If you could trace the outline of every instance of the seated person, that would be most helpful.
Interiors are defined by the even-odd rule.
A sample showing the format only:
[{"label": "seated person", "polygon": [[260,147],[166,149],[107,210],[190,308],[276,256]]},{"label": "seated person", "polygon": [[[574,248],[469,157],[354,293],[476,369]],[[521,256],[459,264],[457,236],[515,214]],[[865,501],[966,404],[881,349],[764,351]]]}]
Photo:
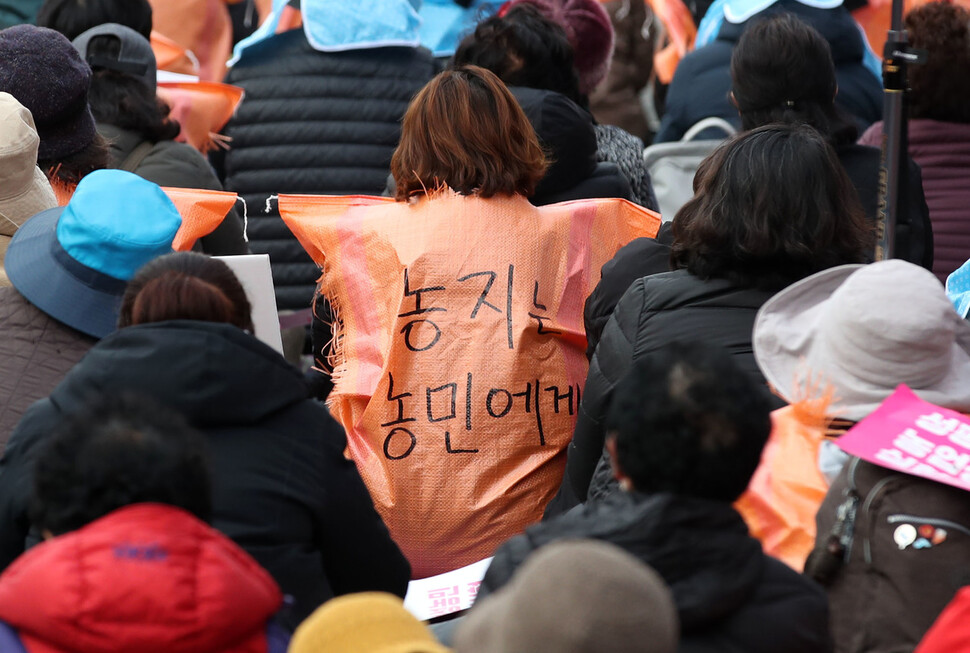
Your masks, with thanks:
[{"label": "seated person", "polygon": [[729,99],[731,84],[730,66],[733,50],[748,27],[763,17],[779,13],[793,14],[816,29],[830,45],[836,68],[838,87],[836,103],[854,117],[855,126],[861,130],[882,117],[883,92],[880,80],[866,64],[867,47],[862,31],[841,1],[823,3],[812,0],[767,0],[759,3],[742,0],[723,4],[720,8],[726,18],[713,41],[689,53],[680,61],[666,95],[665,110],[654,143],[680,140],[691,127],[703,119],[712,116],[720,117],[737,125],[740,121]]},{"label": "seated person", "polygon": [[[775,295],[760,311],[754,333],[755,355],[770,384],[788,401],[815,400],[824,406],[821,422],[837,434],[871,413],[903,383],[921,399],[952,410],[970,413],[970,325],[956,313],[932,272],[896,259],[861,266],[841,266],[815,274]],[[848,457],[831,444],[821,444],[816,455],[784,460],[787,465],[818,466],[830,471],[817,490],[815,524],[802,524],[802,531],[815,539],[814,550],[805,565],[806,573],[825,584],[832,611],[832,632],[837,650],[881,652],[911,650],[961,586],[966,583],[966,562],[970,557],[970,539],[962,532],[970,521],[970,502],[962,489],[886,469],[860,459]],[[934,535],[933,525],[943,526],[946,521],[943,546],[912,547],[893,538],[897,529]],[[858,499],[858,510],[850,510],[851,500]]]},{"label": "seated person", "polygon": [[[496,74],[509,86],[555,91],[565,96],[579,106],[595,133],[597,161],[616,165],[620,170],[610,172],[627,178],[635,202],[654,210],[658,208],[649,175],[643,164],[643,142],[616,126],[596,124],[588,113],[588,93],[605,75],[613,37],[611,24],[604,10],[593,0],[583,0],[573,3],[572,12],[556,11],[556,3],[537,3],[532,0],[517,3],[509,3],[500,14],[482,21],[460,44],[454,56],[454,66],[473,65],[483,67]],[[583,15],[600,17],[587,25],[589,34],[595,34],[600,43],[599,61],[581,77],[575,64],[581,47],[575,40],[576,32],[569,24],[569,20]],[[604,184],[600,182],[587,184],[594,189]]]},{"label": "seated person", "polygon": [[346,435],[321,404],[308,398],[302,375],[272,349],[252,336],[251,308],[242,285],[222,261],[189,251],[160,258],[142,268],[129,284],[121,302],[119,330],[97,343],[46,400],[35,403],[15,430],[0,466],[0,566],[23,550],[30,525],[24,488],[29,487],[32,464],[54,423],[83,409],[91,392],[110,394],[128,390],[145,394],[182,413],[204,435],[211,455],[213,482],[213,525],[252,555],[293,599],[281,616],[281,623],[290,629],[333,595],[379,589],[404,596],[411,570],[381,519],[354,463],[344,457]]},{"label": "seated person", "polygon": [[[172,243],[183,221],[171,199],[156,185],[133,174],[118,170],[97,170],[83,179],[67,206],[45,210],[25,221],[12,237],[3,264],[12,287],[0,287],[0,452],[23,413],[36,401],[47,396],[96,341],[116,329],[120,301],[127,281],[148,261],[172,251]],[[0,568],[9,563],[19,550],[6,555],[0,531]],[[132,220],[131,215],[141,215],[150,219]]]},{"label": "seated person", "polygon": [[695,195],[678,213],[672,223],[671,263],[675,270],[638,279],[627,288],[609,286],[608,292],[622,295],[605,323],[593,356],[569,453],[563,489],[551,509],[561,509],[614,487],[603,453],[604,431],[602,422],[613,387],[637,358],[661,350],[673,340],[685,337],[725,347],[742,367],[768,393],[752,352],[751,335],[758,309],[777,291],[823,268],[864,261],[872,250],[873,235],[850,183],[833,150],[814,128],[803,125],[772,124],[735,136],[702,162],[695,179]]},{"label": "seated person", "polygon": [[21,556],[0,578],[0,651],[81,651],[165,653],[265,651],[283,653],[287,636],[269,622],[282,603],[282,594],[268,573],[241,549],[207,524],[212,510],[211,486],[203,439],[179,414],[138,396],[109,394],[101,397],[58,427],[38,457],[33,485],[33,518],[47,541]]},{"label": "seated person", "polygon": [[674,342],[655,354],[638,359],[619,385],[606,420],[610,458],[622,490],[602,500],[593,500],[563,515],[530,528],[500,547],[482,582],[480,598],[509,583],[516,569],[541,547],[561,539],[592,538],[615,544],[654,568],[671,588],[681,625],[681,651],[829,652],[828,603],[822,590],[780,562],[765,555],[731,504],[745,489],[758,464],[771,427],[770,404],[755,382],[722,350],[698,343]]},{"label": "seated person", "polygon": [[[189,144],[174,141],[181,129],[179,123],[169,118],[169,107],[156,96],[156,61],[149,40],[131,28],[109,22],[86,31],[73,40],[73,45],[92,69],[93,73],[88,98],[98,131],[109,143],[110,157],[109,167],[130,171],[163,187],[194,188],[221,191],[223,187],[205,157]],[[211,255],[236,255],[249,253],[244,237],[242,221],[234,207],[219,226],[210,234],[201,238],[197,247]]]}]

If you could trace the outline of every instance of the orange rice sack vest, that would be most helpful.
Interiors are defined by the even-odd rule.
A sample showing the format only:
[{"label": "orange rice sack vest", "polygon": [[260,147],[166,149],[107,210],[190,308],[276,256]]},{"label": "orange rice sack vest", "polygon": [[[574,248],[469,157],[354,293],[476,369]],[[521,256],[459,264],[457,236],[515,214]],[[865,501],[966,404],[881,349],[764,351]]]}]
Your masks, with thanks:
[{"label": "orange rice sack vest", "polygon": [[559,485],[587,371],[582,306],[598,279],[601,266],[623,245],[636,237],[656,235],[660,217],[622,199],[581,200],[535,208],[523,196],[466,197],[447,190],[408,203],[370,197],[280,196],[280,214],[314,260],[324,268],[320,287],[337,315],[333,347],[334,389],[328,399],[333,415],[347,431],[349,456],[355,461],[390,532],[411,563],[415,579],[455,569],[490,556],[498,545],[538,519]]}]

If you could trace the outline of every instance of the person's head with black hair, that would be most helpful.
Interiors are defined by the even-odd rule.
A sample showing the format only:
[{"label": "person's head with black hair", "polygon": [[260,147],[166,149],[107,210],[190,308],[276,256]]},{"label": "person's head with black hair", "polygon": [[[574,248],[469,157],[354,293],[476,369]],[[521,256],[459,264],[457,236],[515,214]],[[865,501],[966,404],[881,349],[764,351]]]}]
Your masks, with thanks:
[{"label": "person's head with black hair", "polygon": [[[180,123],[169,118],[170,108],[157,97],[155,83],[156,65],[149,41],[135,32],[119,25],[104,25],[83,34],[73,42],[91,67],[93,72],[88,98],[92,113],[97,123],[110,125],[139,134],[141,138],[152,143],[176,139],[180,131]],[[128,50],[127,59],[121,56],[124,48]],[[137,56],[131,57],[134,50]]]},{"label": "person's head with black hair", "polygon": [[696,342],[675,342],[658,352],[636,361],[632,369],[618,384],[606,417],[607,446],[612,457],[615,473],[622,487],[644,493],[667,493],[732,503],[743,493],[760,461],[761,453],[771,430],[771,405],[765,388],[761,387],[736,365],[726,351]]},{"label": "person's head with black hair", "polygon": [[148,39],[152,29],[152,8],[147,0],[45,0],[38,13],[36,25],[53,29],[63,34],[72,41],[82,33],[93,27],[107,23],[117,23],[129,27]]},{"label": "person's head with black hair", "polygon": [[117,509],[136,503],[161,503],[184,509],[205,522],[211,518],[211,483],[203,436],[196,431],[176,412],[146,398],[133,395],[96,397],[84,411],[66,419],[54,433],[38,457],[35,468],[31,520],[41,531],[56,536],[75,530]]},{"label": "person's head with black hair", "polygon": [[560,25],[546,17],[535,7],[526,4],[515,6],[502,16],[494,16],[480,22],[472,33],[465,37],[456,50],[453,61],[455,67],[470,65],[482,67],[494,73],[508,86],[517,86],[554,91],[563,94],[581,106],[588,106],[588,100],[580,93],[578,79],[574,64],[574,54],[566,33]]},{"label": "person's head with black hair", "polygon": [[834,102],[838,87],[830,45],[816,29],[792,14],[774,13],[763,18],[756,19],[745,29],[733,51],[731,61],[732,97],[740,115],[743,129],[748,130],[771,123],[807,124],[815,128],[834,144],[853,143],[857,136],[857,129],[853,121],[838,108]]},{"label": "person's head with black hair", "polygon": [[873,249],[874,233],[863,212],[858,196],[832,147],[812,126],[774,123],[739,134],[724,143],[699,165],[694,181],[695,196],[678,211],[672,223],[671,265],[676,269],[684,269],[700,279],[722,278],[741,286],[776,291],[814,273],[838,265],[866,262]]}]

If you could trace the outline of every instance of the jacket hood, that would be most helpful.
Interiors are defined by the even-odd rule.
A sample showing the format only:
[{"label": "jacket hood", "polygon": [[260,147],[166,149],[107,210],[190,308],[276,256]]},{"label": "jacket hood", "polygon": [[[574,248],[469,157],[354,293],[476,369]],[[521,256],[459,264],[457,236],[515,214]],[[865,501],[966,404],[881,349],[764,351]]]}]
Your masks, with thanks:
[{"label": "jacket hood", "polygon": [[826,8],[813,7],[796,0],[778,0],[741,23],[733,23],[725,20],[716,39],[736,43],[747,25],[753,20],[776,13],[792,13],[820,32],[831,48],[834,65],[856,62],[862,63],[866,54],[866,45],[858,25],[846,9],[841,6]]},{"label": "jacket hood", "polygon": [[128,391],[144,394],[163,404],[180,410],[195,427],[249,425],[307,397],[307,389],[301,374],[274,350],[233,325],[181,320],[128,327],[112,333],[94,346],[51,395],[51,401],[65,412],[74,412],[93,393]]},{"label": "jacket hood", "polygon": [[749,536],[743,520],[730,504],[663,494],[649,496],[636,493],[618,492],[600,503],[589,504],[585,514],[596,513],[593,523],[602,525],[603,533],[592,532],[589,537],[611,541],[653,567],[670,587],[677,606],[682,629],[685,634],[704,629],[724,619],[741,607],[753,595],[762,579],[764,571],[764,556],[759,542]]},{"label": "jacket hood", "polygon": [[[419,47],[421,19],[418,14],[421,0],[302,0],[300,4],[304,33],[309,43],[317,51],[330,52],[396,46]],[[287,0],[273,0],[273,10],[256,31],[235,46],[229,65],[233,66],[248,48],[275,35],[279,27],[280,20],[287,6]]]},{"label": "jacket hood", "polygon": [[265,650],[266,623],[282,603],[281,593],[270,576],[233,542],[183,510],[158,504],[137,504],[117,510],[79,530],[45,542],[25,553],[0,576],[0,619],[15,628],[29,650],[165,653],[204,653],[254,651]]},{"label": "jacket hood", "polygon": [[532,125],[542,145],[550,154],[550,165],[536,189],[533,200],[565,191],[575,186],[592,175],[596,167],[597,142],[591,115],[567,97],[557,92],[521,87],[509,87]]}]

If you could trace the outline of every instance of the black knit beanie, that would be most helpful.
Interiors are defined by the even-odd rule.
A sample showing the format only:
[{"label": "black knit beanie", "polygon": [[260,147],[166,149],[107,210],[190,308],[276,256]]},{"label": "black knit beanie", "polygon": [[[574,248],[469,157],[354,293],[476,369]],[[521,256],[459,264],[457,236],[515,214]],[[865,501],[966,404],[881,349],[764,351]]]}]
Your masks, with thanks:
[{"label": "black knit beanie", "polygon": [[56,31],[31,25],[18,25],[0,31],[0,91],[8,92],[31,111],[40,137],[38,160],[57,160],[79,152],[89,145],[95,137],[95,122],[88,105],[87,96],[92,74],[89,67],[65,36]]}]

